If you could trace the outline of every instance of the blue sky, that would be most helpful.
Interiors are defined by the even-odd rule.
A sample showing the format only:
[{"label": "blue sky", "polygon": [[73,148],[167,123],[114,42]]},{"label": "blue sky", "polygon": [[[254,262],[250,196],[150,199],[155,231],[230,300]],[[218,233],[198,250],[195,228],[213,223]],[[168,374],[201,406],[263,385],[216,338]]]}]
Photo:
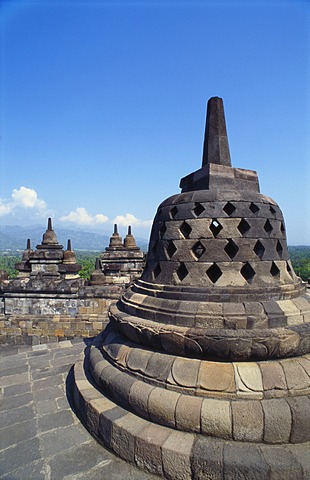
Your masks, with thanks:
[{"label": "blue sky", "polygon": [[136,235],[148,238],[150,225],[158,206],[166,197],[179,192],[179,179],[201,166],[206,103],[211,96],[223,97],[233,167],[256,170],[259,175],[261,192],[275,199],[285,215],[289,244],[310,244],[309,194],[310,146],[309,68],[310,64],[310,9],[307,1],[218,2],[204,1],[53,1],[1,0],[1,117],[0,224],[46,224],[46,216],[52,216],[55,226],[91,228],[110,233],[116,220],[122,233],[131,224]]}]

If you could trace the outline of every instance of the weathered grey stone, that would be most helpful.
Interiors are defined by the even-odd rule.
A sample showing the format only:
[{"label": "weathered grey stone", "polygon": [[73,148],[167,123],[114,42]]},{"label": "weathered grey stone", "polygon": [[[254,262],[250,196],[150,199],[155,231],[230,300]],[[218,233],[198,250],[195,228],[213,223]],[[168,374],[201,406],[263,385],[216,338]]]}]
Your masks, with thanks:
[{"label": "weathered grey stone", "polygon": [[225,480],[247,479],[248,480],[265,480],[269,478],[270,468],[268,464],[265,460],[258,446],[254,444],[235,444],[231,442],[227,442],[224,446],[224,453],[223,472]]},{"label": "weathered grey stone", "polygon": [[126,415],[121,417],[113,422],[112,431],[112,449],[122,458],[129,462],[134,463],[134,459],[135,441],[136,436],[141,430],[147,426],[147,422],[144,420],[129,413]]},{"label": "weathered grey stone", "polygon": [[191,469],[191,455],[195,437],[192,435],[182,432],[176,432],[172,432],[162,446],[162,452],[163,470],[165,478],[173,480],[189,480],[192,478]]},{"label": "weathered grey stone", "polygon": [[302,366],[297,359],[292,359],[289,361],[282,361],[281,364],[283,368],[286,379],[287,385],[289,390],[301,390],[310,387],[310,378],[308,374],[307,374]]},{"label": "weathered grey stone", "polygon": [[201,432],[201,410],[203,399],[195,396],[181,394],[177,402],[175,412],[175,416],[176,428],[183,431],[197,432]]},{"label": "weathered grey stone", "polygon": [[174,361],[172,365],[171,372],[173,378],[178,385],[185,387],[196,387],[199,368],[201,361],[193,359],[189,359],[177,357]]},{"label": "weathered grey stone", "polygon": [[203,434],[226,439],[232,439],[232,414],[231,409],[230,402],[226,400],[220,400],[208,398],[203,400],[201,411],[201,431]]},{"label": "weathered grey stone", "polygon": [[289,443],[292,425],[291,411],[287,402],[283,399],[270,399],[268,400],[263,400],[262,404],[264,415],[264,441],[268,443]]},{"label": "weathered grey stone", "polygon": [[309,441],[310,437],[310,399],[306,396],[299,396],[297,397],[288,397],[287,401],[290,407],[292,416],[292,428],[290,441],[293,443],[299,443]]},{"label": "weathered grey stone", "polygon": [[283,369],[280,362],[273,361],[273,362],[260,363],[260,368],[262,373],[262,377],[263,385],[264,390],[283,390],[287,389],[286,381]]},{"label": "weathered grey stone", "polygon": [[171,433],[170,429],[161,427],[153,424],[150,424],[142,430],[136,437],[135,450],[135,461],[138,467],[145,469],[150,472],[155,474],[162,475],[163,471],[162,462],[162,446]]},{"label": "weathered grey stone", "polygon": [[232,412],[233,434],[234,439],[238,441],[244,441],[261,442],[263,438],[264,420],[262,407],[260,401],[248,400],[240,400],[231,403]]},{"label": "weathered grey stone", "polygon": [[149,418],[148,402],[149,396],[151,392],[155,387],[143,382],[139,381],[135,381],[132,385],[129,394],[129,400],[130,406],[133,410],[136,413],[140,416],[144,418]]},{"label": "weathered grey stone", "polygon": [[113,443],[113,422],[121,418],[127,414],[125,410],[120,407],[115,407],[106,411],[100,412],[99,421],[99,426],[98,430],[99,434],[99,437],[107,448],[112,449]]},{"label": "weathered grey stone", "polygon": [[148,408],[149,416],[152,421],[166,426],[175,427],[175,413],[176,407],[180,394],[173,391],[166,390],[155,387],[150,393],[148,397]]},{"label": "weathered grey stone", "polygon": [[301,466],[298,462],[294,457],[287,447],[283,446],[276,447],[271,448],[273,449],[262,448],[262,454],[270,469],[270,478],[274,480],[294,480],[303,478],[303,474]]},{"label": "weathered grey stone", "polygon": [[198,436],[192,450],[192,464],[193,480],[223,480],[223,470],[224,466],[223,451],[224,443],[215,439],[208,439]]}]

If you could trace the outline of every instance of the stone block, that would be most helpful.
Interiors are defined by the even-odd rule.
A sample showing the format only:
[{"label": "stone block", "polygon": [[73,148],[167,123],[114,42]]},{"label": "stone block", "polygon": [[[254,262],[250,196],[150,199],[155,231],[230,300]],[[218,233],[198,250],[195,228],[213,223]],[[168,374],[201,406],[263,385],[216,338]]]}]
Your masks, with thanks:
[{"label": "stone block", "polygon": [[260,362],[259,366],[261,370],[262,376],[263,388],[266,392],[266,390],[286,390],[287,386],[285,377],[283,369],[280,363],[274,360],[275,361],[264,362]]},{"label": "stone block", "polygon": [[265,480],[270,478],[269,473],[270,469],[262,454],[258,445],[244,444],[236,444],[233,442],[226,442],[224,448],[224,462],[223,477],[226,480],[246,480]]},{"label": "stone block", "polygon": [[121,405],[125,408],[129,407],[130,403],[129,402],[129,395],[132,385],[136,382],[135,378],[127,374],[122,372],[120,375],[116,375],[113,382],[111,382],[109,387],[110,393],[117,404]]},{"label": "stone block", "polygon": [[241,391],[245,391],[262,392],[263,390],[262,380],[262,376],[261,372],[257,363],[253,362],[235,362],[234,364],[236,383],[237,389]]},{"label": "stone block", "polygon": [[302,390],[310,387],[310,378],[298,360],[298,358],[294,359],[285,360],[280,362],[283,368],[286,379],[287,385],[289,390]]},{"label": "stone block", "polygon": [[232,364],[228,363],[202,361],[200,366],[198,383],[202,389],[211,391],[224,392],[232,392],[236,390],[234,379],[234,372]]},{"label": "stone block", "polygon": [[109,410],[115,409],[115,404],[103,395],[100,396],[102,397],[91,400],[86,404],[85,411],[85,419],[87,427],[90,432],[97,437],[100,437],[100,415]]},{"label": "stone block", "polygon": [[196,387],[197,385],[198,373],[200,366],[201,361],[199,360],[186,358],[176,357],[172,365],[171,372],[173,378],[176,383],[177,384],[184,387]]},{"label": "stone block", "polygon": [[193,480],[223,480],[223,450],[224,442],[215,439],[198,436],[196,441],[192,449],[192,462]]},{"label": "stone block", "polygon": [[307,479],[303,475],[303,471],[301,466],[287,446],[275,446],[272,448],[268,448],[264,447],[261,449],[263,456],[269,467],[269,478],[273,480],[288,480]]},{"label": "stone block", "polygon": [[172,365],[174,361],[174,357],[171,355],[167,355],[155,352],[150,356],[145,372],[146,375],[161,381],[165,382],[170,372]]},{"label": "stone block", "polygon": [[203,434],[222,438],[227,439],[232,439],[232,416],[230,402],[226,400],[206,398],[202,401],[201,416],[201,431]]},{"label": "stone block", "polygon": [[147,426],[147,422],[144,420],[130,413],[114,420],[112,426],[112,439],[111,444],[113,449],[115,453],[125,460],[131,463],[134,463],[135,437],[141,430]]},{"label": "stone block", "polygon": [[148,408],[150,420],[156,423],[167,426],[175,427],[175,413],[177,402],[180,396],[178,392],[171,391],[156,387],[150,393],[148,400]]},{"label": "stone block", "polygon": [[197,397],[189,395],[185,395],[181,394],[177,403],[175,413],[176,428],[179,430],[191,432],[200,432],[201,428],[201,409],[203,400],[201,397]]},{"label": "stone block", "polygon": [[152,352],[148,350],[142,350],[144,349],[137,347],[139,348],[132,349],[129,353],[129,355],[127,361],[127,366],[130,370],[144,374],[146,371],[147,366],[149,359],[153,352]]},{"label": "stone block", "polygon": [[128,414],[128,412],[120,407],[114,405],[114,408],[104,411],[100,413],[99,422],[99,427],[98,431],[100,439],[107,448],[112,449],[113,435],[112,431],[113,429],[113,422],[118,419]]},{"label": "stone block", "polygon": [[175,431],[171,433],[162,446],[162,451],[163,471],[166,478],[172,480],[191,480],[192,477],[191,472],[191,454],[195,436],[188,433]]},{"label": "stone block", "polygon": [[262,405],[264,414],[264,421],[265,425],[264,432],[264,442],[269,443],[288,443],[290,438],[292,424],[291,411],[287,402],[283,399],[270,399],[262,401]]},{"label": "stone block", "polygon": [[158,425],[150,424],[139,432],[136,437],[135,450],[135,462],[138,467],[146,470],[152,473],[159,475],[163,475],[162,458],[162,446],[171,433],[170,429]]},{"label": "stone block", "polygon": [[300,443],[305,442],[310,440],[310,399],[306,396],[299,396],[297,397],[288,397],[287,401],[290,407],[292,415],[292,428],[290,441],[293,443]]},{"label": "stone block", "polygon": [[144,418],[149,419],[148,404],[148,399],[151,392],[155,387],[141,381],[137,380],[132,385],[129,394],[129,403],[132,410],[140,416]]},{"label": "stone block", "polygon": [[263,438],[264,420],[262,407],[260,402],[255,400],[239,400],[231,402],[233,425],[233,438],[238,441],[257,442],[261,442]]}]

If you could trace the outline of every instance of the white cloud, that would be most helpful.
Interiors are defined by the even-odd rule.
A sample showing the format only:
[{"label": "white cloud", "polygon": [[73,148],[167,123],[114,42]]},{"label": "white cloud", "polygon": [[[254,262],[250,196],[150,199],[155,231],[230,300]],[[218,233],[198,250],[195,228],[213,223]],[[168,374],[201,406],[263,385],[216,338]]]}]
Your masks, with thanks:
[{"label": "white cloud", "polygon": [[75,211],[71,211],[68,215],[60,217],[60,221],[65,222],[70,222],[75,223],[79,225],[91,225],[100,224],[104,223],[108,221],[108,217],[102,214],[97,214],[93,216],[87,212],[87,210],[83,207],[78,207]]},{"label": "white cloud", "polygon": [[132,226],[146,228],[150,228],[152,224],[152,220],[141,220],[137,218],[132,214],[128,213],[124,214],[126,215],[120,215],[116,216],[113,222],[114,223],[120,226]]},{"label": "white cloud", "polygon": [[33,189],[22,186],[18,190],[13,188],[12,197],[14,206],[18,206],[24,208],[36,208],[41,210],[46,208],[46,201],[38,199],[37,192]]},{"label": "white cloud", "polygon": [[40,213],[45,212],[47,206],[45,201],[38,198],[38,196],[35,190],[22,186],[18,189],[13,189],[11,196],[11,200],[5,199],[0,199],[0,216],[4,216],[15,212],[15,210],[19,208],[23,208],[27,209],[29,208],[40,211]]},{"label": "white cloud", "polygon": [[0,199],[0,216],[4,216],[12,212],[12,208],[13,208],[12,204],[7,202],[4,200]]}]

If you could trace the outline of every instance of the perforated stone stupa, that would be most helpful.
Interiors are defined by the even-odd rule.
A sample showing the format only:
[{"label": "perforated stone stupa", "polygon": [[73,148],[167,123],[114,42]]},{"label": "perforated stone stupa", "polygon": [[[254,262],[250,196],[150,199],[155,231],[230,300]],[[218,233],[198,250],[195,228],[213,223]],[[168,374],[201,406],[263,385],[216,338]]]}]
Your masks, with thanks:
[{"label": "perforated stone stupa", "polygon": [[82,363],[75,364],[75,400],[82,418],[92,433],[118,455],[140,467],[169,479],[310,479],[310,303],[301,280],[294,273],[288,254],[283,216],[277,204],[270,198],[260,193],[257,172],[231,167],[222,99],[216,97],[209,99],[203,153],[202,167],[181,180],[181,192],[162,202],[155,217],[150,239],[147,263],[141,277],[128,288],[117,303],[110,308],[110,323],[91,347],[85,370]]}]

